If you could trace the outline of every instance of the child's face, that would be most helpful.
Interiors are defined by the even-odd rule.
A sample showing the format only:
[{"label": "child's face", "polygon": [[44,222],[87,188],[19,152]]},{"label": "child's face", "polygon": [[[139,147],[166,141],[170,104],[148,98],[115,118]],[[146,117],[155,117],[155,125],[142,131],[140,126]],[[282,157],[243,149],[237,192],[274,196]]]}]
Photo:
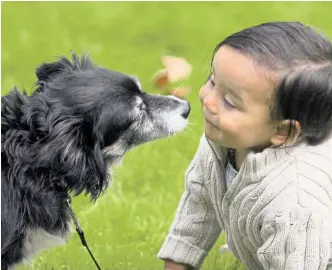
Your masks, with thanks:
[{"label": "child's face", "polygon": [[270,119],[270,112],[269,103],[273,89],[273,84],[274,74],[259,66],[250,58],[227,46],[222,46],[215,55],[213,62],[213,69],[211,78],[200,90],[200,97],[203,107],[203,112],[205,120],[205,133],[208,138],[222,146],[238,149],[244,149],[260,147],[266,147],[271,145],[271,138],[275,132]]}]

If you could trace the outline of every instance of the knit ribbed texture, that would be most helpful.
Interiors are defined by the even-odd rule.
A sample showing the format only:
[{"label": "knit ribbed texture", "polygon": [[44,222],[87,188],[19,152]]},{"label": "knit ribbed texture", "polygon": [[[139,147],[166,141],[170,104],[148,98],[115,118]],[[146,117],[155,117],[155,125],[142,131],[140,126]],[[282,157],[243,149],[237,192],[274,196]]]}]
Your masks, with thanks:
[{"label": "knit ribbed texture", "polygon": [[332,269],[332,150],[332,139],[316,147],[301,145],[286,149],[277,149],[269,148],[260,153],[249,153],[228,190],[226,190],[225,175],[225,168],[227,149],[222,148],[209,141],[203,134],[197,152],[186,173],[185,180],[185,190],[168,235],[157,257],[163,259],[169,259],[181,263],[190,265],[196,269],[200,268],[205,258],[223,230],[225,230],[229,247],[236,257],[250,270],[265,269],[292,269],[319,270]]}]

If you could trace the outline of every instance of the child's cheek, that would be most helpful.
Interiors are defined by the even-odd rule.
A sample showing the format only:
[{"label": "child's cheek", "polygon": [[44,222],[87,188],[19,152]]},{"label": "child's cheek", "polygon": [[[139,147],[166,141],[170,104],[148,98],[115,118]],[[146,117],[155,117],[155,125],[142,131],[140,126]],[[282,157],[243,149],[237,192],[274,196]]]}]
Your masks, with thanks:
[{"label": "child's cheek", "polygon": [[225,135],[234,137],[238,137],[238,134],[242,132],[241,130],[240,123],[229,116],[227,116],[227,113],[224,113],[219,115],[219,126],[221,130],[224,134]]}]

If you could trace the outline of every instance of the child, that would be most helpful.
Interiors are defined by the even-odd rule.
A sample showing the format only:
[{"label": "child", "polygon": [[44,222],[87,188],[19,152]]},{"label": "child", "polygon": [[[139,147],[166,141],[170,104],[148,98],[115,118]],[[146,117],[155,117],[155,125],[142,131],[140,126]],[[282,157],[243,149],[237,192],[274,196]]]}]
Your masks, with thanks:
[{"label": "child", "polygon": [[205,133],[201,138],[197,152],[186,173],[186,186],[175,219],[158,256],[165,261],[165,269],[169,270],[199,268],[222,231],[226,233],[229,249],[249,270],[266,269],[290,269],[299,270],[332,269],[332,96],[332,45],[330,41],[312,29],[300,23],[276,22],[263,24],[243,30],[228,37],[217,46],[213,56],[211,77],[201,89],[200,94],[205,122]]}]

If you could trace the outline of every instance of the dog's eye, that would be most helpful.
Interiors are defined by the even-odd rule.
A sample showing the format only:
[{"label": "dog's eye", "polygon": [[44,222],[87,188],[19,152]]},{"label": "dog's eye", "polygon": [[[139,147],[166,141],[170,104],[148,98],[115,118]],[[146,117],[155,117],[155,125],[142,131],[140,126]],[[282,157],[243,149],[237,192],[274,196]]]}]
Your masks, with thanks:
[{"label": "dog's eye", "polygon": [[147,107],[145,103],[143,102],[138,105],[138,106],[140,110],[145,111],[146,111]]}]

